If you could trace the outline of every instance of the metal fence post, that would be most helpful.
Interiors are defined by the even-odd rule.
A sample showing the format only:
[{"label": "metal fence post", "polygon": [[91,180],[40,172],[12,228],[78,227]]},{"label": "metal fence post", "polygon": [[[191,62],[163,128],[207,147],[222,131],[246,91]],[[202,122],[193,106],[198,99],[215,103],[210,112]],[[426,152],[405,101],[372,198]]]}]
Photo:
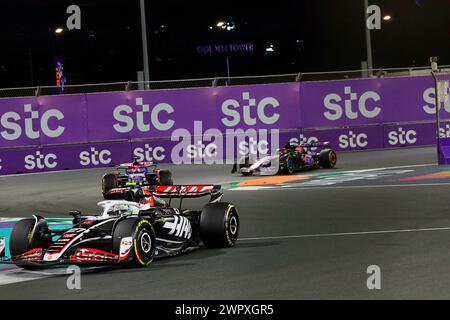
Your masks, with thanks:
[{"label": "metal fence post", "polygon": [[129,80],[126,84],[125,89],[125,91],[129,91],[131,86],[131,82]]},{"label": "metal fence post", "polygon": [[217,87],[218,82],[219,78],[217,77],[213,79],[212,83],[212,87]]},{"label": "metal fence post", "polygon": [[35,95],[35,96],[39,96],[41,91],[41,87],[39,85],[37,88],[36,86]]}]

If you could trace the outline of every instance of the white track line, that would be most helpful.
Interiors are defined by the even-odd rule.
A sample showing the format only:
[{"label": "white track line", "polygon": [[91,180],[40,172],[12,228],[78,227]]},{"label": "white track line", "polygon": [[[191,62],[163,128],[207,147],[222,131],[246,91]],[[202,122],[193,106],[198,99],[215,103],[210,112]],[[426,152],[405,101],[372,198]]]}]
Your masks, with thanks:
[{"label": "white track line", "polygon": [[429,228],[407,229],[381,230],[373,231],[352,232],[338,233],[327,233],[311,234],[295,235],[279,236],[257,237],[242,238],[237,241],[247,241],[270,240],[297,239],[306,238],[328,237],[343,236],[368,235],[377,234],[381,234],[404,233],[410,232],[441,231],[446,231],[450,230],[450,227],[443,227],[439,228]]},{"label": "white track line", "polygon": [[370,169],[366,169],[350,171],[348,172],[364,172],[382,170],[398,169],[407,168],[423,167],[428,166],[439,166],[435,163],[429,163],[427,164],[406,165],[389,167],[374,168]]},{"label": "white track line", "polygon": [[239,187],[232,189],[226,191],[278,191],[282,190],[286,191],[293,190],[307,190],[330,189],[349,189],[386,188],[411,187],[422,187],[445,186],[449,186],[450,182],[448,183],[434,183],[412,184],[403,184],[381,185],[369,185],[337,186],[319,186],[307,187],[309,186],[301,187],[268,187],[264,186],[260,187],[259,186],[251,187]]},{"label": "white track line", "polygon": [[25,176],[35,175],[52,174],[61,173],[78,172],[87,170],[92,169],[101,169],[105,170],[109,168],[110,169],[112,169],[112,167],[91,167],[89,168],[76,169],[62,170],[48,171],[38,172],[22,173],[10,174],[0,175],[0,178],[16,177]]},{"label": "white track line", "polygon": [[18,268],[16,269],[10,270],[0,273],[0,286],[17,283],[42,279],[49,277],[51,276],[49,275],[38,274],[33,272],[24,271]]}]

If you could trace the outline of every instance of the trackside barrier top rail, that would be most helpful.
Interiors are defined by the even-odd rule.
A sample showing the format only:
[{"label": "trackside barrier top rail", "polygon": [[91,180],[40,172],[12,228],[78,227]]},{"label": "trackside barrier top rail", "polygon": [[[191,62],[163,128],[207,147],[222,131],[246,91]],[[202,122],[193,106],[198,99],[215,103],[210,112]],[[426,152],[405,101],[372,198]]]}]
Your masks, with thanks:
[{"label": "trackside barrier top rail", "polygon": [[[241,85],[260,84],[283,83],[306,81],[316,81],[369,78],[369,71],[373,72],[373,78],[379,78],[391,76],[431,75],[431,71],[429,66],[425,67],[383,68],[368,70],[353,70],[326,72],[311,72],[286,74],[251,76],[223,77],[192,79],[170,80],[164,80],[144,82],[132,81],[108,83],[69,85],[64,86],[63,94],[93,93],[98,92],[125,91],[165,89],[174,89]],[[34,96],[59,95],[59,88],[55,86],[37,86],[31,87],[8,88],[0,89],[0,98]],[[450,71],[450,65],[441,66],[441,70],[446,71]]]}]

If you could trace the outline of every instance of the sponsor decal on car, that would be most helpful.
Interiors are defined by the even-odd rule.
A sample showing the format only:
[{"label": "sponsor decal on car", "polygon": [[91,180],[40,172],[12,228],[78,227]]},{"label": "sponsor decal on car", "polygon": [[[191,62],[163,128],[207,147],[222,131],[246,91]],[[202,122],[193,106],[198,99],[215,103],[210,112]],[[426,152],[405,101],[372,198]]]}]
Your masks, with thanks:
[{"label": "sponsor decal on car", "polygon": [[77,262],[115,262],[118,260],[118,256],[119,255],[108,252],[96,249],[88,248],[80,248],[71,256],[70,261]]},{"label": "sponsor decal on car", "polygon": [[121,193],[128,190],[128,188],[114,188],[108,191],[110,192],[108,193],[112,194],[117,193]]},{"label": "sponsor decal on car", "polygon": [[120,246],[120,260],[122,261],[126,259],[129,255],[132,245],[133,244],[132,237],[124,237],[126,238],[122,238]]},{"label": "sponsor decal on car", "polygon": [[163,227],[171,230],[167,233],[170,235],[174,235],[178,237],[183,237],[187,239],[191,238],[192,228],[190,222],[187,218],[183,216],[179,216],[175,215],[173,221],[169,222],[165,222],[165,223]]}]

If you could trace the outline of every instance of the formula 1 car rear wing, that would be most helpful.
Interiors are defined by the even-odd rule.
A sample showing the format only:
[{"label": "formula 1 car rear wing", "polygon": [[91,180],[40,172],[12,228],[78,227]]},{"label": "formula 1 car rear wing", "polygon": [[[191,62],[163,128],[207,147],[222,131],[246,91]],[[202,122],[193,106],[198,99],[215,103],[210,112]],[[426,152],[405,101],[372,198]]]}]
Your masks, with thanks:
[{"label": "formula 1 car rear wing", "polygon": [[174,185],[172,186],[156,186],[148,187],[149,191],[155,195],[161,197],[178,197],[176,198],[185,197],[201,197],[207,195],[211,195],[219,192],[222,186],[218,185]]},{"label": "formula 1 car rear wing", "polygon": [[148,167],[146,168],[152,167],[156,167],[157,165],[156,163],[152,162],[141,162],[137,163],[122,163],[115,167],[118,169],[128,169],[133,168]]},{"label": "formula 1 car rear wing", "polygon": [[328,142],[321,142],[303,143],[299,144],[299,146],[307,148],[313,148],[328,147],[330,146],[330,142],[326,141]]},{"label": "formula 1 car rear wing", "polygon": [[170,199],[177,198],[181,199],[186,198],[195,198],[207,196],[211,196],[210,202],[218,202],[223,194],[221,191],[220,193],[221,185],[172,185],[170,186],[153,186],[131,187],[114,188],[108,191],[107,196],[115,196],[118,198],[128,198],[129,193],[133,193],[132,198],[143,198],[152,195],[162,198],[168,198]]}]

